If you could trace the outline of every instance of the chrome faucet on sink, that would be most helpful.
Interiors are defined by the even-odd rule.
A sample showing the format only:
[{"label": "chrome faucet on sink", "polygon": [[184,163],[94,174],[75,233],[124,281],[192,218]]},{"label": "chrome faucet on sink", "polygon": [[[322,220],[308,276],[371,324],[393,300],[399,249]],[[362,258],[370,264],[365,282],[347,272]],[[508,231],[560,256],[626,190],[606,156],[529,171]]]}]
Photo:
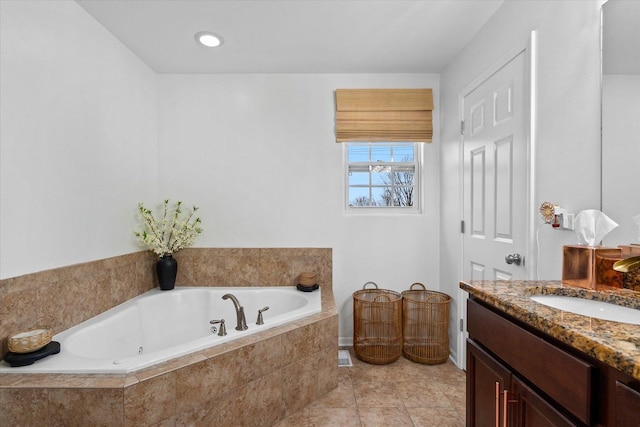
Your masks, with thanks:
[{"label": "chrome faucet on sink", "polygon": [[222,296],[222,300],[231,299],[234,305],[236,311],[237,321],[237,325],[235,329],[240,331],[247,330],[248,328],[246,321],[244,310],[244,307],[240,305],[239,301],[234,295],[230,294],[226,294]]}]

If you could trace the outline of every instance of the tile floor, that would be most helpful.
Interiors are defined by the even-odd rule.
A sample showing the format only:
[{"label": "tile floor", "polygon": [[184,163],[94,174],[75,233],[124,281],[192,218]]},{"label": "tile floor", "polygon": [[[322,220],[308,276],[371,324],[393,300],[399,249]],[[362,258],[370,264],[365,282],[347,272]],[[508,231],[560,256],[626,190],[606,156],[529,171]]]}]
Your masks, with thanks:
[{"label": "tile floor", "polygon": [[465,425],[465,373],[449,361],[440,365],[424,365],[412,362],[401,356],[399,360],[389,365],[371,365],[358,360],[350,348],[353,367],[339,367],[338,388],[296,413],[281,421],[276,427],[345,427],[354,426],[369,427],[436,426],[441,427]]}]

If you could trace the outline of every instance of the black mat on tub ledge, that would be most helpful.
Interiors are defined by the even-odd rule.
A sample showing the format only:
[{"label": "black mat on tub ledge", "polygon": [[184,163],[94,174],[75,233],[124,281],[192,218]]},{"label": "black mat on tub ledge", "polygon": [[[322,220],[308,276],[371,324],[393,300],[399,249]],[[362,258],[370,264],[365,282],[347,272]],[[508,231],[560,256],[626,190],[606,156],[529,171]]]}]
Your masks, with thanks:
[{"label": "black mat on tub ledge", "polygon": [[319,287],[318,283],[311,286],[307,286],[299,284],[298,283],[297,288],[300,291],[306,292],[310,292],[318,289]]},{"label": "black mat on tub ledge", "polygon": [[30,365],[36,361],[53,354],[56,354],[60,352],[60,342],[52,341],[40,349],[29,353],[23,353],[7,352],[3,359],[13,367],[18,367]]}]

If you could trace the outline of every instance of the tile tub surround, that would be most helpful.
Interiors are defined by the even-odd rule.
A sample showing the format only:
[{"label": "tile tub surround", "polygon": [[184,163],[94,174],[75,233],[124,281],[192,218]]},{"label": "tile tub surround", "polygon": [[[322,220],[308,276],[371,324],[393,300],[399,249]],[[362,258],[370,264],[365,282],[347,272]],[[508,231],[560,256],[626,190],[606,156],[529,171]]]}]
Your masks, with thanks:
[{"label": "tile tub surround", "polygon": [[470,281],[460,283],[461,288],[477,298],[490,304],[521,321],[602,362],[620,371],[640,380],[640,326],[603,320],[580,315],[556,309],[535,302],[528,297],[537,294],[550,294],[581,297],[616,303],[634,308],[640,308],[640,293],[624,289],[595,291],[564,285],[559,281]]},{"label": "tile tub surround", "polygon": [[[131,254],[0,280],[0,353],[4,354],[7,350],[7,338],[13,334],[34,329],[41,326],[52,327],[54,334],[63,331],[157,286],[155,271],[156,256],[148,250]],[[293,286],[300,272],[311,272],[317,274],[319,283],[323,288],[332,287],[332,250],[327,248],[189,248],[176,253],[175,257],[178,261],[177,286]]]},{"label": "tile tub surround", "polygon": [[[245,284],[249,277],[264,285],[289,285],[302,270],[316,273],[323,288],[321,313],[241,339],[184,356],[134,373],[116,375],[0,374],[0,424],[7,425],[62,424],[101,425],[151,425],[155,423],[209,425],[269,425],[304,406],[337,386],[337,343],[338,317],[331,288],[331,249],[286,249],[189,249],[179,253],[183,276],[178,276],[178,284],[196,285],[188,281],[208,280],[205,286],[240,286],[239,282],[228,282],[229,278],[242,277]],[[116,277],[124,284],[138,283],[121,277],[141,275],[149,289],[154,286],[153,265],[155,258],[147,253],[135,254],[64,268],[69,270],[62,276],[59,292],[52,292],[50,300],[40,300],[40,304],[52,303],[74,305],[80,293],[89,297],[92,292],[74,290],[72,283],[80,287],[94,279],[103,287],[114,286],[109,278]],[[11,320],[1,317],[3,332],[13,326],[24,328],[15,309],[33,310],[33,323],[38,321],[38,288],[45,285],[33,280],[34,276],[46,282],[52,271],[0,281],[0,307]],[[31,292],[34,296],[21,306],[14,303],[23,299],[21,292]],[[83,302],[77,308],[83,315],[96,309]],[[185,273],[190,262],[199,266],[198,273]],[[114,306],[107,291],[103,306]],[[126,264],[122,261],[133,261],[127,269],[109,266]],[[147,290],[142,286],[129,292],[138,294]],[[249,359],[258,363],[246,363]]]},{"label": "tile tub surround", "polygon": [[17,277],[0,280],[0,353],[4,354],[8,350],[7,345],[8,337],[16,333],[30,330],[44,326],[52,328],[55,334],[67,329],[153,288],[156,280],[153,268],[156,258],[149,250],[126,255],[29,274]]},{"label": "tile tub surround", "polygon": [[188,248],[179,252],[174,256],[178,261],[178,268],[177,285],[186,286],[296,286],[299,273],[306,272],[316,274],[318,284],[324,288],[332,286],[332,248],[244,248],[240,249],[226,248]]}]

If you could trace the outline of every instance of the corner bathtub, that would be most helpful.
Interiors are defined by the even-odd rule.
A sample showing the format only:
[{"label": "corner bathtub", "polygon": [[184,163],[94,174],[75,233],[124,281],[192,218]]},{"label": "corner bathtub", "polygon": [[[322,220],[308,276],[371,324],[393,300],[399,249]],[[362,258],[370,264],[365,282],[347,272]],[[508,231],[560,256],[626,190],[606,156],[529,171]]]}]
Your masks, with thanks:
[{"label": "corner bathtub", "polygon": [[[161,291],[156,288],[54,336],[52,340],[60,342],[61,352],[40,360],[29,366],[12,368],[5,362],[0,363],[0,372],[27,373],[127,373],[166,361],[193,352],[289,322],[321,311],[321,291],[301,292],[294,287],[178,287],[170,291]],[[221,298],[226,293],[234,294],[244,308],[248,329],[244,331],[236,331],[236,313],[233,302]],[[218,336],[209,322],[215,319],[225,319],[227,336]],[[269,310],[263,312],[264,325],[256,325],[258,310],[267,306]]]}]

